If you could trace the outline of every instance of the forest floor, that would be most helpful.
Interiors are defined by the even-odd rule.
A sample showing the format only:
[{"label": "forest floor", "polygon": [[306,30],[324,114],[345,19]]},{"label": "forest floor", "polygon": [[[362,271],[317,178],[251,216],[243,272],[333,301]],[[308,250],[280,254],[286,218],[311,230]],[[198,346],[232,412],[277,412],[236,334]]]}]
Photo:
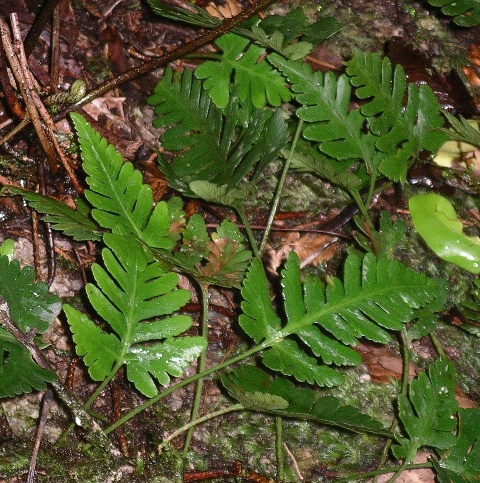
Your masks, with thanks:
[{"label": "forest floor", "polygon": [[[470,94],[476,90],[463,75],[462,66],[480,70],[471,54],[480,48],[480,27],[460,28],[425,2],[403,1],[283,0],[270,6],[270,11],[280,15],[300,5],[310,17],[333,16],[345,26],[315,50],[310,61],[320,69],[340,73],[355,49],[385,53],[405,67],[411,81],[427,82],[445,102],[470,119],[480,112]],[[58,9],[60,54],[57,63],[56,84],[66,90],[79,77],[85,81],[90,92],[126,72],[195,38],[199,30],[154,16],[145,0],[60,0]],[[93,447],[83,444],[81,431],[73,431],[60,446],[57,438],[71,423],[68,411],[59,404],[51,411],[37,465],[37,482],[66,482],[131,481],[165,482],[180,481],[182,437],[175,440],[170,450],[158,455],[155,450],[164,435],[188,420],[192,397],[191,387],[180,390],[127,423],[113,443],[126,445],[123,460],[113,463]],[[159,130],[152,128],[153,113],[146,101],[163,73],[160,68],[107,91],[79,109],[94,128],[142,173],[157,199],[172,195],[156,163]],[[291,249],[295,249],[311,273],[334,272],[353,240],[354,222],[342,227],[342,241],[333,245],[325,234],[307,234],[296,228],[334,217],[345,200],[327,185],[307,174],[288,179],[278,222],[292,230],[275,232],[268,247],[271,270],[276,270]],[[41,279],[51,282],[50,289],[66,302],[82,304],[84,283],[97,253],[93,244],[73,244],[66,238],[54,233],[52,262],[47,232],[41,224],[32,231],[32,214],[18,197],[0,198],[0,237],[15,240],[15,258],[38,269]],[[275,419],[261,414],[240,413],[207,423],[196,431],[188,458],[188,471],[229,468],[236,460],[258,473],[259,479],[244,481],[273,482],[264,475],[276,475]],[[345,433],[302,421],[284,421],[284,438],[290,454],[291,481],[320,482],[332,480],[343,473],[367,471],[375,467],[384,443],[377,437]],[[347,383],[331,393],[371,415],[389,418],[403,363],[396,344],[376,346],[365,343],[361,348],[364,365],[345,372]],[[32,454],[32,442],[36,433],[43,392],[0,400],[0,481],[25,481]],[[48,194],[71,203],[79,194],[61,166],[54,174],[39,167],[45,160],[33,131],[27,128],[5,143],[0,158],[0,183],[35,190],[40,183]],[[412,192],[432,189],[457,199],[463,216],[471,221],[472,235],[479,220],[479,167],[446,173],[444,168],[427,161],[416,166],[408,176]],[[458,397],[462,407],[477,407],[480,403],[480,344],[477,339],[455,327],[455,312],[445,313],[437,334],[446,354],[455,362],[458,379]],[[66,322],[59,318],[48,334],[48,358],[61,380],[67,379],[73,395],[84,402],[96,387],[74,355]],[[210,302],[221,309],[210,314],[210,363],[247,348],[235,327],[239,307],[231,306],[231,294],[214,290]],[[431,275],[448,278],[454,295],[459,301],[475,277],[445,267],[423,246],[400,248],[398,257],[420,265]],[[145,400],[120,376],[97,401],[93,409],[110,420],[140,405]],[[45,91],[50,91],[53,79],[50,61],[52,29],[49,22],[35,44],[28,66]],[[5,18],[17,12],[22,32],[27,32],[42,8],[37,0],[3,0],[0,4],[0,16]],[[258,224],[264,223],[272,190],[280,173],[276,164],[267,172],[262,191],[248,201],[249,217]],[[375,199],[373,214],[385,210],[399,218],[409,219],[404,200],[393,188]],[[415,341],[412,374],[425,367],[436,351],[428,337]],[[220,406],[226,397],[212,381],[206,381],[204,409]],[[218,223],[219,216],[234,216],[225,210],[191,202],[188,209],[206,214],[212,223]],[[0,101],[0,137],[4,136],[16,122],[2,97]],[[420,470],[401,477],[398,481],[435,481],[431,470]],[[56,123],[67,144],[73,142],[72,126],[65,117]],[[449,82],[451,72],[459,73],[465,84],[465,93]],[[176,69],[193,67],[193,61],[186,59],[173,62]],[[244,8],[234,0],[226,0],[227,11]],[[216,479],[227,483],[235,478]],[[197,305],[191,304],[192,318]]]}]

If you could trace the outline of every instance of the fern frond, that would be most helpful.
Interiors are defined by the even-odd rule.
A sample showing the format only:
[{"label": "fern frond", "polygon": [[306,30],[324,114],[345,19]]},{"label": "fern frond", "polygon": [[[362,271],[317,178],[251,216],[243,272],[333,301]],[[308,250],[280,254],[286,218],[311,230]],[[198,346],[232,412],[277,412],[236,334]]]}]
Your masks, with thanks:
[{"label": "fern frond", "polygon": [[[369,173],[375,176],[379,172],[393,181],[405,181],[408,168],[412,160],[424,149],[432,151],[440,147],[446,136],[437,130],[443,123],[438,102],[433,91],[427,86],[407,85],[403,69],[399,66],[393,71],[389,59],[381,60],[377,54],[357,52],[347,64],[347,74],[336,78],[331,74],[314,73],[308,65],[286,60],[277,54],[272,54],[267,58],[280,69],[291,84],[297,99],[302,105],[296,114],[307,123],[304,132],[304,137],[318,142],[321,152],[339,160],[362,160],[366,163]],[[350,109],[351,84],[357,87],[357,96],[369,101],[359,109]],[[403,106],[405,94],[408,102]]]},{"label": "fern frond", "polygon": [[[341,401],[332,396],[319,397],[317,393],[307,388],[298,388],[290,381],[282,377],[270,378],[266,372],[257,367],[249,365],[244,365],[222,376],[222,382],[231,396],[236,399],[248,409],[261,412],[265,412],[286,417],[307,420],[342,428],[350,431],[367,432],[384,435],[388,435],[382,424],[369,416],[361,413],[355,407],[342,405]],[[263,398],[258,396],[263,394]]]},{"label": "fern frond", "polygon": [[207,343],[202,337],[177,337],[191,327],[192,321],[190,317],[171,314],[183,306],[191,297],[187,290],[175,289],[179,277],[172,272],[166,272],[130,237],[108,234],[103,238],[107,247],[102,252],[105,269],[96,264],[92,267],[96,284],[87,284],[87,294],[91,304],[98,314],[112,329],[113,333],[105,331],[78,310],[68,305],[64,307],[76,347],[77,354],[83,357],[92,378],[97,381],[102,381],[116,372],[122,365],[126,365],[127,377],[141,393],[150,398],[157,394],[155,380],[164,385],[170,381],[169,376],[180,376],[184,368],[200,355]]},{"label": "fern frond", "polygon": [[216,44],[222,51],[220,61],[207,61],[201,64],[195,71],[195,76],[199,79],[205,79],[204,87],[208,92],[214,103],[221,108],[227,107],[230,95],[230,87],[232,75],[241,102],[246,102],[249,98],[256,108],[263,108],[267,103],[273,106],[278,106],[283,102],[289,101],[291,97],[289,90],[285,87],[283,78],[279,72],[271,67],[269,63],[262,59],[265,49],[256,45],[251,45],[246,49],[249,43],[248,39],[229,32],[216,40]]},{"label": "fern frond", "polygon": [[440,7],[443,14],[454,17],[453,20],[457,25],[464,27],[472,27],[478,25],[480,22],[480,0],[463,0],[459,1],[453,0],[428,0],[431,5],[438,7]]},{"label": "fern frond", "polygon": [[[25,333],[35,330],[37,334],[45,333],[59,313],[61,308],[60,301],[58,297],[49,293],[47,285],[43,282],[35,282],[35,268],[27,266],[21,269],[18,261],[14,259],[10,260],[7,256],[0,256],[0,296],[3,307],[2,311],[8,311],[8,315],[18,328]],[[0,327],[0,397],[12,397],[19,394],[28,393],[34,389],[43,391],[46,387],[46,382],[56,381],[56,376],[54,372],[42,369],[34,362],[28,350],[5,329]],[[0,312],[0,325],[2,316]]]},{"label": "fern frond", "polygon": [[414,460],[417,450],[422,446],[428,446],[442,450],[446,450],[454,445],[455,439],[454,431],[456,427],[455,413],[458,409],[458,404],[455,398],[455,372],[453,364],[444,357],[429,365],[427,373],[422,373],[411,381],[408,397],[403,395],[399,395],[398,403],[399,407],[399,416],[406,433],[406,437],[397,433],[395,437],[398,443],[391,448],[396,458],[403,458],[407,464]]},{"label": "fern frond", "polygon": [[476,123],[477,129],[471,123],[475,121],[465,119],[461,115],[459,119],[447,112],[443,112],[453,130],[447,129],[441,131],[450,139],[466,143],[474,146],[480,149],[480,132],[478,129],[478,123]]},{"label": "fern frond", "polygon": [[[383,155],[379,167],[380,172],[394,181],[405,181],[410,159],[418,155],[422,149],[433,151],[439,148],[446,138],[437,129],[443,125],[441,109],[435,94],[429,86],[425,85],[418,87],[412,83],[407,86],[405,74],[402,67],[398,64],[393,71],[389,58],[382,59],[375,53],[363,53],[357,50],[351,60],[346,63],[351,83],[357,88],[356,93],[361,99],[370,99],[361,109],[362,113],[369,118],[370,130],[379,137],[375,145]],[[407,100],[403,108],[405,95]]]},{"label": "fern frond", "polygon": [[195,181],[207,181],[215,184],[219,187],[226,186],[228,190],[236,188],[242,179],[255,167],[256,176],[274,159],[286,144],[288,139],[287,127],[280,111],[276,112],[253,108],[249,103],[241,104],[236,96],[232,96],[226,110],[219,109],[211,101],[199,80],[193,78],[189,70],[180,75],[168,70],[156,87],[155,92],[149,99],[150,104],[155,105],[155,126],[167,128],[161,138],[164,148],[176,153],[172,162],[161,161],[161,168],[172,187],[190,196],[195,196],[189,185]]},{"label": "fern frond", "polygon": [[299,380],[320,385],[334,385],[342,381],[339,374],[319,363],[342,365],[355,365],[361,362],[359,354],[349,347],[357,344],[359,338],[364,337],[375,342],[386,343],[392,340],[388,330],[400,330],[412,317],[415,309],[425,305],[440,294],[441,288],[437,282],[406,267],[396,260],[377,259],[370,253],[362,258],[352,254],[346,260],[343,284],[338,278],[325,288],[317,278],[307,277],[302,285],[298,257],[292,251],[282,273],[284,308],[287,320],[283,326],[271,303],[266,277],[259,261],[254,259],[245,278],[242,290],[243,299],[240,325],[246,333],[265,348],[261,356],[267,366],[286,375],[292,375]]},{"label": "fern frond", "polygon": [[320,72],[313,72],[308,64],[286,60],[277,54],[270,54],[267,59],[280,70],[291,84],[297,100],[303,105],[296,111],[299,118],[307,122],[304,132],[305,138],[320,142],[319,146],[322,152],[334,158],[341,160],[364,160],[374,171],[374,153],[375,137],[370,132],[365,133],[365,117],[357,110],[350,110],[349,106],[351,94],[351,87],[348,77],[343,75],[337,80],[331,72],[324,75]]},{"label": "fern frond", "polygon": [[11,194],[18,194],[28,201],[31,207],[40,213],[44,214],[43,221],[50,223],[53,229],[62,231],[65,235],[70,236],[77,241],[84,241],[88,240],[95,241],[100,241],[103,233],[100,227],[91,220],[89,207],[80,199],[76,200],[77,211],[65,203],[43,195],[26,190],[22,188],[11,186],[3,188],[2,192],[8,191]]},{"label": "fern frond", "polygon": [[118,234],[133,235],[150,246],[165,249],[172,249],[179,237],[169,231],[175,216],[179,222],[183,214],[178,212],[178,204],[175,200],[172,204],[160,201],[153,209],[153,197],[150,187],[142,182],[142,174],[129,163],[125,163],[120,153],[94,130],[79,114],[72,113],[72,119],[78,134],[83,161],[83,169],[88,175],[86,181],[91,189],[85,190],[85,196],[93,207],[92,216],[101,226]]}]

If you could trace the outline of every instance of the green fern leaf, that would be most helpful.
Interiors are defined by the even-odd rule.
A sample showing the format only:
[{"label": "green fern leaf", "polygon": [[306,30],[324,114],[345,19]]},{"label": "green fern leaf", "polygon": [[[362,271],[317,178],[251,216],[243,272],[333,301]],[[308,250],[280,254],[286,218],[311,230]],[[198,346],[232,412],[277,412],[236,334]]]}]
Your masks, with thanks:
[{"label": "green fern leaf", "polygon": [[77,241],[84,241],[88,240],[95,241],[100,241],[103,233],[101,229],[89,216],[90,212],[89,207],[80,199],[76,199],[77,210],[75,210],[63,202],[18,187],[9,186],[4,188],[8,193],[22,195],[28,202],[31,207],[40,213],[44,214],[43,221],[50,223],[53,229],[62,231],[65,235],[70,236]]},{"label": "green fern leaf", "polygon": [[171,163],[164,160],[160,160],[161,168],[172,187],[190,196],[197,195],[190,189],[190,183],[197,181],[205,181],[215,184],[218,190],[225,188],[225,193],[237,188],[242,179],[255,167],[254,176],[258,177],[266,166],[275,159],[288,140],[287,126],[280,111],[276,112],[254,108],[249,104],[240,104],[237,96],[232,96],[226,110],[219,109],[210,100],[200,81],[192,78],[192,74],[186,70],[182,75],[174,75],[171,70],[167,70],[162,80],[157,84],[154,95],[149,98],[150,104],[154,105],[157,117],[154,124],[159,127],[167,128],[161,138],[164,149],[176,153]]},{"label": "green fern leaf", "polygon": [[440,11],[446,15],[454,17],[453,20],[457,25],[464,27],[472,27],[478,25],[480,22],[480,0],[463,0],[459,1],[449,0],[428,0],[431,5],[438,7],[442,7]]},{"label": "green fern leaf", "polygon": [[452,128],[453,129],[445,129],[441,131],[450,139],[470,144],[480,149],[480,132],[478,129],[478,124],[476,123],[477,129],[471,124],[473,120],[468,120],[460,116],[460,120],[446,111],[444,114]]},{"label": "green fern leaf", "polygon": [[[353,58],[346,63],[352,85],[357,87],[356,94],[362,99],[368,99],[367,103],[361,108],[361,112],[369,119],[370,130],[379,137],[375,145],[384,154],[378,169],[382,174],[395,181],[405,181],[410,159],[418,155],[422,149],[433,151],[439,148],[446,138],[437,129],[443,125],[440,106],[433,90],[425,85],[418,87],[414,84],[409,84],[406,92],[406,78],[402,67],[398,64],[393,72],[389,58],[381,60],[378,54],[355,51]],[[404,108],[405,94],[407,94],[407,102]]]},{"label": "green fern leaf", "polygon": [[61,306],[58,296],[48,293],[48,287],[43,281],[35,282],[35,270],[32,266],[27,266],[21,269],[18,261],[14,259],[10,261],[8,257],[2,256],[0,259],[0,295],[7,303],[10,316],[16,325],[25,333],[35,329],[37,334],[42,334],[46,332],[51,324],[59,314]]},{"label": "green fern leaf", "polygon": [[215,104],[221,108],[226,108],[229,102],[231,77],[233,72],[234,82],[237,87],[240,100],[244,103],[250,98],[254,106],[258,108],[264,107],[267,103],[273,106],[278,106],[282,103],[290,100],[290,91],[285,87],[283,78],[278,71],[272,69],[270,65],[261,58],[265,51],[262,47],[251,45],[245,50],[250,40],[235,34],[229,33],[217,39],[216,44],[223,51],[219,62],[211,61],[204,62],[196,69],[195,74],[198,79],[206,79],[204,86]]},{"label": "green fern leaf", "polygon": [[[424,149],[432,151],[440,147],[446,136],[437,130],[443,123],[438,102],[433,91],[427,86],[406,85],[405,75],[400,65],[393,71],[389,59],[381,60],[377,54],[356,52],[351,61],[347,62],[347,74],[336,78],[331,74],[313,73],[309,66],[283,59],[276,53],[267,58],[282,71],[291,84],[301,105],[296,114],[307,123],[303,133],[306,138],[319,142],[319,148],[326,154],[339,160],[364,160],[370,174],[375,175],[379,172],[393,181],[405,181],[407,170],[413,159]],[[357,87],[357,96],[369,101],[359,109],[350,110],[351,84]],[[407,93],[407,105],[402,107]]]},{"label": "green fern leaf", "polygon": [[297,111],[297,115],[308,123],[304,129],[304,137],[319,142],[321,151],[334,158],[341,160],[364,160],[370,167],[372,172],[376,172],[374,160],[374,149],[376,138],[370,133],[365,131],[365,117],[357,110],[349,110],[351,92],[349,78],[343,75],[337,80],[331,72],[324,75],[320,72],[313,72],[308,64],[286,60],[277,54],[270,54],[267,59],[280,70],[292,85],[292,89],[296,94],[296,99],[303,105]]},{"label": "green fern leaf", "polygon": [[480,436],[478,430],[480,426],[480,409],[476,408],[470,408],[468,409],[459,409],[458,414],[458,432],[455,444],[440,460],[442,461],[432,460],[433,467],[437,473],[440,483],[472,483],[477,481],[480,474]]},{"label": "green fern leaf", "polygon": [[96,284],[87,284],[87,295],[94,309],[110,326],[114,333],[106,332],[76,309],[68,305],[64,307],[76,347],[77,354],[83,356],[92,378],[97,381],[101,381],[125,364],[128,378],[142,394],[150,398],[158,394],[153,377],[161,384],[167,384],[170,376],[180,376],[183,369],[201,353],[207,344],[202,337],[191,337],[175,338],[191,327],[191,317],[170,315],[183,306],[189,299],[190,293],[185,290],[175,289],[179,277],[172,272],[166,272],[130,237],[108,234],[103,238],[107,247],[102,252],[105,269],[95,263],[92,269]]},{"label": "green fern leaf", "polygon": [[200,198],[208,202],[221,204],[225,206],[235,206],[235,204],[245,199],[246,192],[235,188],[228,190],[226,186],[219,186],[208,181],[197,180],[189,183],[189,187],[194,194]]},{"label": "green fern leaf", "polygon": [[[361,432],[372,432],[376,434],[388,435],[382,424],[367,415],[360,413],[355,407],[342,405],[341,401],[331,396],[321,397],[314,391],[306,388],[298,388],[290,381],[282,377],[270,378],[266,372],[257,367],[249,365],[244,365],[222,376],[222,383],[232,397],[236,399],[248,409],[293,418],[313,421],[321,424],[325,424],[343,428],[350,431]],[[253,403],[262,400],[257,396],[262,393],[270,398],[264,398],[265,404],[254,406]]]},{"label": "green fern leaf", "polygon": [[453,364],[444,358],[440,358],[429,366],[427,373],[422,373],[411,381],[408,397],[400,395],[398,401],[400,419],[404,427],[407,437],[402,436],[398,433],[394,436],[399,444],[393,446],[392,450],[395,457],[405,459],[406,464],[412,462],[420,446],[428,446],[442,450],[450,449],[455,443],[454,431],[456,427],[455,413],[458,409],[458,404],[455,398],[455,372]]},{"label": "green fern leaf", "polygon": [[174,5],[168,5],[162,1],[158,0],[147,0],[154,13],[173,20],[203,27],[208,27],[213,28],[221,24],[221,20],[208,14],[205,10],[192,3],[186,1],[182,3],[188,8],[181,8]]},{"label": "green fern leaf", "polygon": [[344,283],[335,278],[326,288],[317,278],[307,277],[302,285],[298,257],[292,251],[282,273],[284,308],[287,320],[283,327],[271,303],[266,277],[260,263],[254,259],[244,280],[242,310],[239,322],[244,331],[264,348],[263,359],[267,366],[286,375],[292,375],[299,380],[320,385],[333,385],[341,382],[341,375],[319,363],[320,358],[324,364],[355,365],[361,362],[360,355],[348,346],[357,344],[358,339],[364,337],[375,342],[386,343],[392,340],[388,330],[399,330],[414,316],[414,309],[424,306],[441,294],[441,288],[439,283],[404,266],[396,260],[377,259],[370,253],[363,257],[353,254],[348,257],[345,264]]},{"label": "green fern leaf", "polygon": [[242,328],[254,341],[257,345],[261,343],[268,343],[273,340],[278,341],[282,339],[280,331],[281,327],[281,320],[277,315],[272,305],[267,281],[262,263],[259,259],[255,258],[250,265],[242,289],[243,300],[241,306],[243,313],[240,317],[239,322]]},{"label": "green fern leaf", "polygon": [[91,189],[85,191],[85,196],[93,207],[92,216],[101,226],[118,234],[133,235],[153,247],[168,249],[172,249],[178,239],[169,230],[174,215],[182,216],[176,212],[177,203],[173,201],[173,206],[165,202],[160,202],[153,208],[153,197],[150,187],[142,182],[142,176],[140,171],[134,169],[132,163],[125,163],[120,154],[104,139],[78,114],[72,112],[71,116],[78,134],[83,161],[83,169],[88,175],[86,181]]},{"label": "green fern leaf", "polygon": [[276,30],[270,36],[259,26],[252,26],[251,32],[256,43],[275,51],[287,58],[293,60],[298,60],[307,56],[313,48],[312,44],[308,42],[302,41],[287,45],[285,39],[284,34]]},{"label": "green fern leaf", "polygon": [[[21,269],[18,261],[14,259],[10,260],[8,256],[0,256],[0,296],[2,303],[5,303],[3,310],[8,311],[8,315],[18,328],[25,333],[35,330],[37,334],[45,333],[59,313],[61,308],[60,300],[57,296],[49,294],[47,285],[43,282],[35,282],[35,271],[33,267],[25,267]],[[0,397],[12,397],[19,394],[28,393],[34,389],[43,391],[46,387],[46,382],[51,382],[56,380],[55,372],[42,369],[36,365],[27,349],[19,342],[5,329],[0,326]]]}]

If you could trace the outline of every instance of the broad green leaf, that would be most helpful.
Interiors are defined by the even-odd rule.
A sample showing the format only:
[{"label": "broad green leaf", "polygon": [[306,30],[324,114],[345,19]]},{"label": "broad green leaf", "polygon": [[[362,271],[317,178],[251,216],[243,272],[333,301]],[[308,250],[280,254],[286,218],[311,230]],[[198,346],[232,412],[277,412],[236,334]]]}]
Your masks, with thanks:
[{"label": "broad green leaf", "polygon": [[117,234],[132,235],[153,247],[168,249],[173,249],[178,238],[169,231],[173,214],[169,209],[171,205],[165,202],[160,202],[154,207],[152,193],[150,187],[142,182],[142,174],[129,162],[125,163],[120,154],[78,114],[72,112],[71,116],[78,134],[83,162],[82,166],[87,175],[87,183],[91,189],[85,190],[85,196],[93,207],[92,216],[101,226]]},{"label": "broad green leaf", "polygon": [[462,0],[458,1],[454,0],[428,0],[431,5],[438,7],[440,7],[443,14],[454,17],[453,20],[457,25],[464,27],[472,27],[480,24],[480,0]]},{"label": "broad green leaf", "polygon": [[458,409],[458,404],[455,398],[455,372],[453,363],[444,358],[440,358],[429,366],[427,372],[422,373],[412,380],[409,387],[408,396],[398,395],[399,417],[404,430],[404,436],[396,432],[395,437],[398,443],[392,447],[393,454],[399,459],[404,459],[406,463],[412,462],[420,446],[427,446],[441,450],[450,449],[455,443],[455,437],[454,432],[456,428],[455,414]]},{"label": "broad green leaf", "polygon": [[0,246],[0,256],[4,256],[7,257],[10,262],[12,261],[14,252],[14,244],[13,240],[9,239],[6,239]]},{"label": "broad green leaf", "polygon": [[[388,433],[380,422],[373,419],[369,416],[361,413],[355,407],[342,405],[341,401],[331,396],[319,397],[318,393],[306,388],[298,388],[290,381],[281,377],[270,378],[266,372],[257,367],[249,365],[243,365],[222,377],[222,383],[232,397],[236,399],[248,409],[275,414],[280,416],[313,421],[317,423],[330,425],[357,432],[372,432],[376,434],[388,435]],[[258,394],[263,394],[265,398],[261,399]]]},{"label": "broad green leaf", "polygon": [[[44,334],[60,312],[61,306],[59,298],[48,292],[48,287],[43,281],[35,282],[35,271],[33,267],[28,266],[21,269],[18,261],[2,254],[0,258],[0,297],[3,305],[2,310],[6,312],[16,326],[24,332],[28,333],[33,330],[38,334]],[[42,369],[36,365],[27,349],[6,330],[0,326],[0,397],[11,397],[23,393],[30,393],[32,389],[41,390],[46,389],[46,382],[57,380],[54,372]],[[1,248],[8,251],[8,243]]]},{"label": "broad green leaf", "polygon": [[89,283],[86,288],[89,300],[98,315],[109,325],[111,330],[106,331],[76,309],[68,305],[64,307],[76,347],[77,354],[83,357],[92,378],[97,381],[102,381],[125,364],[128,378],[141,393],[150,398],[157,394],[155,380],[164,385],[168,383],[170,376],[179,377],[182,372],[205,348],[207,342],[201,337],[177,337],[190,328],[193,322],[190,317],[172,314],[183,306],[191,296],[187,290],[176,289],[179,277],[172,272],[166,272],[134,240],[123,235],[106,234],[104,238],[107,248],[101,250],[105,268],[97,264],[92,267],[96,284]]},{"label": "broad green leaf", "polygon": [[472,483],[478,481],[480,474],[480,435],[478,429],[480,426],[480,409],[476,408],[471,408],[467,409],[459,409],[458,414],[458,432],[455,444],[449,451],[444,452],[446,456],[442,457],[440,461],[432,460],[432,463],[436,471],[440,483]]},{"label": "broad green leaf", "polygon": [[437,256],[466,270],[476,274],[480,273],[480,239],[476,237],[470,237],[463,234],[463,224],[458,218],[454,208],[450,202],[442,196],[432,193],[420,195],[412,196],[409,201],[409,208],[414,226],[420,235]]},{"label": "broad green leaf", "polygon": [[203,62],[196,70],[195,74],[198,79],[206,79],[204,86],[215,104],[221,108],[226,108],[229,102],[230,94],[230,84],[233,72],[234,82],[238,90],[239,98],[243,102],[250,98],[254,106],[258,108],[264,107],[267,103],[274,106],[278,106],[282,103],[290,100],[290,91],[285,87],[283,79],[279,72],[273,69],[267,61],[261,58],[265,51],[262,47],[251,45],[245,50],[249,43],[248,39],[232,33],[228,33],[217,39],[216,44],[222,51],[220,62],[210,61]]},{"label": "broad green leaf", "polygon": [[65,203],[43,195],[29,191],[18,187],[10,186],[3,189],[8,189],[9,193],[20,195],[29,202],[29,205],[38,212],[44,214],[43,221],[50,223],[53,229],[62,231],[65,235],[70,236],[77,241],[83,241],[87,240],[100,241],[103,233],[100,227],[91,219],[89,207],[80,199],[76,200],[77,209],[75,210]]},{"label": "broad green leaf", "polygon": [[266,278],[260,263],[254,259],[244,280],[242,310],[239,322],[245,332],[264,348],[263,361],[271,369],[307,382],[320,385],[335,385],[342,381],[343,376],[326,366],[330,364],[343,365],[356,365],[361,363],[361,356],[349,346],[354,346],[362,336],[375,342],[386,343],[391,340],[389,330],[399,330],[416,315],[416,309],[426,306],[442,294],[442,284],[410,269],[395,260],[377,259],[370,253],[363,257],[353,254],[347,257],[343,282],[336,278],[326,287],[316,278],[308,276],[301,282],[298,256],[292,251],[282,273],[282,284],[286,321],[283,325],[274,308],[270,299]]}]

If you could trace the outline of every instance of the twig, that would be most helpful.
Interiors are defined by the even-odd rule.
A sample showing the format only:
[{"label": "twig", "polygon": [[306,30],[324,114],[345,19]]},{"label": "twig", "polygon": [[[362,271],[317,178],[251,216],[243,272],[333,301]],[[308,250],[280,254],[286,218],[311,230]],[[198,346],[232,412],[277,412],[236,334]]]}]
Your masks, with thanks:
[{"label": "twig", "polygon": [[248,7],[236,16],[226,20],[220,25],[208,31],[204,34],[172,51],[168,52],[161,56],[143,64],[128,70],[117,77],[109,81],[88,93],[83,99],[59,112],[54,121],[62,119],[70,112],[78,110],[80,107],[105,94],[111,90],[127,82],[137,78],[184,56],[212,42],[218,37],[245,21],[263,9],[269,6],[275,0],[260,0]]},{"label": "twig", "polygon": [[0,32],[3,45],[13,73],[26,105],[28,113],[36,131],[43,149],[48,159],[51,171],[55,172],[57,166],[55,153],[57,153],[75,188],[79,193],[83,193],[83,189],[76,177],[65,154],[54,136],[55,125],[34,87],[33,78],[28,67],[27,60],[22,41],[17,16],[12,13],[11,18],[13,41],[10,35],[10,31],[8,26],[4,20],[0,17]]},{"label": "twig", "polygon": [[42,409],[40,418],[37,430],[37,434],[33,451],[26,483],[34,483],[36,464],[39,450],[40,446],[47,420],[48,416],[53,404],[53,393],[49,388],[44,395]]},{"label": "twig", "polygon": [[25,39],[24,45],[27,58],[31,55],[36,44],[38,39],[43,31],[45,27],[53,13],[53,12],[60,0],[47,0],[38,14]]}]

